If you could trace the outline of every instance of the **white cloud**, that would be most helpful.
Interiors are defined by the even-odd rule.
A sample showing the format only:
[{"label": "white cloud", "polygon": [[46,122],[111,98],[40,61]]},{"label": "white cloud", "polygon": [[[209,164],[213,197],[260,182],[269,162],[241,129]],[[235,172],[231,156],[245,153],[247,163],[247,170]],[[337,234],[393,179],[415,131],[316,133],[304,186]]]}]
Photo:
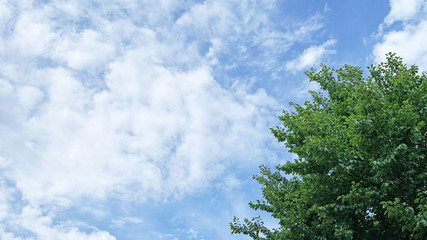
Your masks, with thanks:
[{"label": "white cloud", "polygon": [[12,13],[8,6],[6,1],[2,1],[1,3],[0,1],[0,11],[2,14],[0,16],[0,26],[6,26],[7,21],[10,19]]},{"label": "white cloud", "polygon": [[177,26],[188,27],[196,27],[196,31],[201,32],[198,34],[207,35],[215,34],[220,36],[228,33],[233,30],[233,24],[237,21],[236,17],[233,13],[231,8],[234,3],[230,1],[222,1],[218,2],[212,1],[207,1],[200,4],[197,4],[191,7],[191,9],[181,16],[176,22]]},{"label": "white cloud", "polygon": [[23,105],[21,106],[27,110],[30,110],[41,101],[44,95],[42,91],[38,88],[32,86],[26,85],[22,85],[24,86],[21,86],[17,89],[19,101]]},{"label": "white cloud", "polygon": [[[82,223],[63,222],[55,223],[53,221],[54,214],[51,212],[47,214],[39,207],[27,205],[20,202],[18,190],[9,184],[11,182],[0,176],[0,238],[7,240],[40,239],[46,240],[67,239],[72,240],[76,239],[89,240],[115,240],[115,238],[108,233]],[[3,165],[0,170],[4,170]],[[4,160],[1,156],[0,161]]]},{"label": "white cloud", "polygon": [[[379,42],[374,47],[373,52],[373,56],[376,62],[385,61],[385,53],[393,52],[402,57],[403,57],[405,62],[418,65],[421,69],[426,70],[427,68],[427,48],[424,40],[427,39],[427,15],[424,13],[427,8],[427,1],[391,1],[392,8],[389,14],[384,21],[386,24],[390,24],[394,21],[404,20],[401,28],[393,29],[384,28],[384,25],[380,25],[379,35]],[[420,9],[425,9],[421,11]]]},{"label": "white cloud", "polygon": [[129,217],[118,217],[120,218],[113,219],[110,224],[110,227],[113,228],[121,228],[127,224],[139,224],[143,221],[137,218]]},{"label": "white cloud", "polygon": [[422,8],[426,3],[426,1],[424,0],[390,0],[390,6],[391,8],[389,13],[384,20],[385,23],[389,25],[396,21],[404,21],[409,20],[415,17],[416,15]]},{"label": "white cloud", "polygon": [[[214,75],[214,69],[223,53],[233,56],[237,44],[240,56],[246,61],[249,47],[256,47],[267,53],[264,57],[287,51],[288,46],[297,41],[302,41],[323,26],[318,16],[308,19],[306,23],[292,27],[284,34],[276,31],[263,11],[274,9],[274,1],[206,1],[200,3],[165,1],[153,3],[125,0],[115,4],[106,4],[102,1],[75,0],[46,3],[27,1],[15,2],[11,5],[1,4],[0,24],[7,23],[11,32],[0,39],[8,49],[1,49],[0,62],[0,160],[1,174],[11,183],[0,196],[0,227],[0,239],[22,239],[22,232],[31,234],[37,239],[115,239],[109,233],[96,229],[88,233],[82,226],[73,222],[56,222],[57,210],[80,206],[83,200],[100,201],[113,198],[118,201],[161,201],[174,200],[207,188],[215,179],[229,186],[229,191],[242,183],[226,170],[231,166],[237,169],[256,165],[260,162],[275,156],[265,150],[273,141],[267,129],[273,125],[279,104],[262,89],[254,89],[238,83],[229,88],[222,86]],[[328,53],[335,41],[331,40],[322,45],[307,49],[294,68],[312,64]],[[22,205],[19,214],[11,210],[14,195],[8,192],[19,194]],[[131,218],[118,218],[110,223],[112,227],[134,222]],[[199,49],[204,43],[208,46],[205,52]],[[202,236],[191,230],[193,238]],[[14,224],[19,227],[9,229]]]},{"label": "white cloud", "polygon": [[[67,223],[53,224],[52,217],[53,216],[43,215],[41,209],[35,207],[25,206],[19,215],[9,214],[8,221],[5,223],[13,226],[12,229],[20,229],[27,232],[30,232],[32,237],[30,239],[54,240],[58,239],[71,240],[77,239],[86,240],[115,240],[115,237],[104,231],[100,231],[96,228],[85,226],[85,224],[73,224]],[[28,239],[20,234],[7,231],[4,224],[3,226],[0,222],[0,237],[3,239]],[[90,232],[83,231],[79,228],[89,228]]]},{"label": "white cloud", "polygon": [[50,24],[43,21],[42,13],[35,11],[33,12],[26,12],[21,15],[18,19],[14,30],[12,38],[10,42],[12,47],[10,48],[16,51],[15,54],[18,52],[23,55],[41,55],[47,51],[50,43],[54,37],[54,33],[52,32]]},{"label": "white cloud", "polygon": [[[314,32],[320,30],[324,26],[322,21],[323,19],[322,15],[318,14],[315,14],[315,15],[309,18],[303,23],[293,32],[287,34],[287,36],[290,40],[295,41],[300,40],[298,41],[304,40],[310,38],[313,33]],[[327,6],[325,3],[325,7]]]},{"label": "white cloud", "polygon": [[198,42],[205,43],[206,41],[210,43],[209,51],[207,52],[209,64],[214,65],[218,63],[218,58],[212,58],[211,53],[214,52],[219,56],[226,56],[233,61],[229,66],[235,63],[257,68],[267,72],[271,72],[273,76],[278,72],[283,71],[282,56],[288,51],[291,46],[297,42],[304,42],[311,38],[313,34],[323,28],[323,13],[317,13],[309,17],[303,23],[297,22],[291,24],[287,24],[285,31],[280,22],[276,22],[275,14],[283,14],[278,9],[278,2],[269,0],[259,1],[227,1],[203,1],[203,3],[195,5],[188,11],[177,19],[175,27],[178,33],[185,34],[198,40]]},{"label": "white cloud", "polygon": [[425,44],[425,40],[427,39],[427,19],[423,21],[416,25],[407,25],[400,31],[391,31],[384,34],[381,42],[377,44],[374,48],[373,53],[377,62],[384,61],[385,59],[385,54],[389,52],[393,52],[402,57],[403,57],[405,62],[407,62],[418,65],[423,69],[427,69],[427,48]]},{"label": "white cloud", "polygon": [[92,67],[94,65],[102,64],[106,62],[114,56],[115,50],[114,46],[112,44],[106,43],[104,37],[106,37],[92,30],[86,30],[81,33],[76,34],[68,39],[66,38],[59,41],[58,46],[53,53],[52,56],[64,61],[68,62],[68,66],[79,70]]},{"label": "white cloud", "polygon": [[[14,146],[6,151],[7,157],[14,159],[9,175],[16,183],[26,200],[34,204],[54,203],[63,206],[68,206],[83,196],[101,199],[111,196],[128,200],[162,199],[182,196],[209,185],[210,181],[220,175],[232,159],[249,161],[260,156],[269,136],[266,130],[271,120],[265,118],[265,114],[270,112],[275,103],[262,89],[251,94],[237,87],[233,90],[224,89],[214,79],[208,61],[204,62],[197,49],[183,43],[186,39],[177,39],[173,33],[168,34],[120,20],[108,21],[95,18],[96,28],[81,30],[73,28],[60,28],[58,21],[50,20],[52,16],[58,17],[52,8],[44,7],[34,11],[24,11],[18,19],[11,42],[17,49],[16,60],[24,61],[20,56],[27,58],[43,56],[58,64],[22,69],[20,65],[9,64],[9,81],[3,80],[9,105],[16,105],[17,112],[6,115],[8,121],[13,121],[16,127],[2,130],[5,136],[13,134],[4,145]],[[235,7],[235,3],[223,2],[219,4],[209,2],[197,5],[177,20],[177,26],[199,24],[201,28],[223,35],[231,34],[235,17],[229,8]],[[104,88],[96,89],[74,70],[85,71],[96,74],[100,66],[107,74],[93,77],[104,84]],[[19,79],[23,70],[31,73],[30,82]],[[74,18],[81,16],[81,9],[73,8],[69,17]],[[134,42],[124,49],[121,44],[131,38]],[[213,39],[213,48],[221,48],[220,40]],[[189,64],[195,61],[199,63],[183,69],[179,63]],[[215,58],[216,50],[212,50],[207,58]],[[71,7],[60,3],[58,9]],[[18,41],[25,31],[26,37]]]},{"label": "white cloud", "polygon": [[335,44],[337,40],[331,39],[318,46],[313,46],[308,48],[304,50],[302,54],[295,59],[290,61],[286,63],[286,69],[292,71],[296,71],[305,69],[308,67],[316,65],[314,64],[319,64],[319,61],[326,56],[326,55],[335,53],[335,50],[331,49]]}]

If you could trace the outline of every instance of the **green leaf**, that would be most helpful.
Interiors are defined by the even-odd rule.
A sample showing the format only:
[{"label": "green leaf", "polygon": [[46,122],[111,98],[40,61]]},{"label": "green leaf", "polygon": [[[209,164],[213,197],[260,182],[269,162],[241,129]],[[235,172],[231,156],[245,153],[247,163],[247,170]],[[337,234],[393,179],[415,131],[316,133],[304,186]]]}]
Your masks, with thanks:
[{"label": "green leaf", "polygon": [[347,65],[339,69],[333,69],[321,64],[320,72],[313,69],[306,72],[311,81],[319,83],[322,90],[318,92],[310,91],[312,99],[302,105],[290,103],[294,110],[290,112],[284,111],[279,118],[284,125],[269,129],[279,142],[283,142],[287,150],[298,155],[298,159],[276,167],[276,172],[262,165],[260,169],[261,174],[253,177],[261,184],[263,199],[250,204],[251,208],[271,213],[272,217],[278,219],[279,227],[274,229],[267,229],[260,218],[246,219],[241,224],[236,217],[230,225],[233,234],[244,234],[254,239],[421,239],[427,236],[427,167],[426,163],[427,145],[427,78],[426,73],[418,74],[418,67],[405,65],[402,59],[391,53],[386,56],[387,61],[368,68],[369,74],[365,79],[361,68]]}]

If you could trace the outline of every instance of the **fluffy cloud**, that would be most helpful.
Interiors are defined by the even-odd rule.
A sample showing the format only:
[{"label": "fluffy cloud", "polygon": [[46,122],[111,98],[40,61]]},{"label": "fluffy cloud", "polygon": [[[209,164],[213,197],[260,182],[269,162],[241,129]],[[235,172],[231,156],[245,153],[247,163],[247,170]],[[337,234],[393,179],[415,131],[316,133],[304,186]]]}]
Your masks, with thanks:
[{"label": "fluffy cloud", "polygon": [[337,40],[331,39],[318,46],[313,46],[308,48],[304,50],[302,54],[295,59],[290,61],[286,63],[286,69],[291,71],[295,71],[302,70],[319,63],[320,60],[326,56],[326,55],[335,53],[335,50],[331,49],[335,44]]},{"label": "fluffy cloud", "polygon": [[[140,199],[152,198],[157,199],[194,191],[202,187],[219,174],[228,163],[223,161],[230,158],[236,152],[244,152],[247,159],[260,154],[256,141],[265,141],[264,130],[268,128],[268,122],[262,118],[263,111],[268,112],[273,101],[262,90],[253,94],[241,93],[235,95],[221,88],[212,77],[208,68],[202,68],[187,72],[172,72],[163,67],[152,63],[144,57],[145,49],[139,49],[124,56],[123,60],[111,64],[111,71],[106,77],[107,89],[99,92],[93,93],[62,69],[51,70],[47,75],[51,78],[52,83],[47,93],[50,101],[44,104],[42,111],[24,124],[30,129],[36,129],[42,137],[33,136],[28,151],[36,157],[38,149],[44,149],[32,164],[32,168],[25,167],[27,160],[15,165],[17,182],[25,197],[34,201],[47,202],[63,202],[69,198],[87,195],[100,198],[116,193],[122,197]],[[253,146],[249,152],[247,146]]]},{"label": "fluffy cloud", "polygon": [[405,62],[416,64],[422,68],[427,70],[427,48],[424,43],[427,38],[427,19],[415,25],[409,24],[405,26],[402,30],[398,31],[391,31],[384,34],[381,42],[375,45],[373,53],[375,57],[377,62],[385,60],[385,54],[389,52],[394,52],[403,57]]},{"label": "fluffy cloud", "polygon": [[[0,39],[0,175],[2,181],[0,199],[0,239],[22,239],[28,237],[39,239],[115,239],[111,234],[80,222],[57,220],[58,212],[67,209],[79,209],[85,201],[154,202],[173,201],[205,189],[215,183],[228,191],[241,183],[227,169],[241,169],[258,165],[260,160],[275,159],[275,153],[267,152],[274,142],[267,129],[274,124],[280,105],[262,89],[255,88],[243,80],[236,81],[224,74],[216,74],[238,66],[253,67],[268,72],[278,64],[279,55],[285,53],[293,43],[307,40],[310,35],[323,27],[320,15],[309,17],[304,23],[287,26],[286,31],[279,31],[267,12],[275,10],[275,1],[166,1],[147,2],[123,0],[110,3],[100,0],[87,1],[83,0],[45,2],[29,1],[3,1],[0,5],[0,25],[5,26]],[[335,41],[331,40],[321,45],[307,49],[295,62],[293,68],[312,64],[330,52]],[[111,221],[112,228],[138,221],[132,218],[121,217]],[[184,234],[195,238],[202,236],[190,228]]]},{"label": "fluffy cloud", "polygon": [[391,8],[389,13],[384,20],[385,23],[389,25],[396,21],[403,21],[412,19],[422,8],[427,3],[423,0],[390,0],[390,8]]},{"label": "fluffy cloud", "polygon": [[[108,233],[82,223],[74,222],[62,222],[54,224],[53,221],[53,213],[46,214],[40,207],[27,205],[25,206],[19,198],[18,190],[11,185],[10,181],[0,176],[0,235],[1,239],[10,240],[37,239],[48,239],[46,240],[63,239],[102,240],[115,240],[115,238]],[[0,163],[4,163],[5,159],[0,157]],[[4,166],[5,165],[0,165],[2,171]],[[81,231],[81,229],[85,229],[85,231]]]},{"label": "fluffy cloud", "polygon": [[[213,75],[214,60],[229,46],[222,44],[240,32],[250,32],[251,23],[266,21],[255,14],[242,16],[236,15],[232,10],[246,7],[238,1],[207,2],[185,6],[189,9],[179,9],[170,1],[163,1],[158,5],[148,5],[143,9],[134,1],[123,1],[119,4],[104,5],[102,1],[75,1],[70,4],[65,1],[56,1],[55,5],[29,1],[2,3],[0,9],[5,13],[0,19],[10,32],[1,37],[0,60],[0,135],[0,165],[4,188],[0,197],[0,237],[4,239],[21,239],[27,236],[39,239],[115,239],[110,234],[80,223],[55,221],[57,210],[78,207],[83,199],[99,200],[114,199],[121,201],[164,201],[177,199],[205,188],[225,173],[228,167],[254,165],[269,154],[262,150],[272,142],[267,130],[272,125],[278,104],[262,89],[251,90],[237,83],[226,89]],[[200,50],[200,40],[206,37],[209,48],[208,53]],[[185,35],[191,28],[200,29],[203,36]],[[119,219],[114,225],[124,224]],[[135,7],[144,12],[134,12]]]},{"label": "fluffy cloud", "polygon": [[13,35],[10,42],[15,53],[19,53],[27,56],[40,55],[45,52],[48,47],[54,36],[49,24],[42,23],[44,17],[42,13],[36,12],[25,12],[19,16],[14,27]]},{"label": "fluffy cloud", "polygon": [[[374,46],[373,53],[374,59],[378,62],[385,60],[385,54],[389,52],[394,52],[403,57],[405,62],[418,65],[423,70],[427,69],[427,48],[424,42],[427,37],[427,15],[425,14],[427,9],[427,1],[423,0],[416,0],[412,1],[390,1],[391,9],[389,14],[384,20],[384,24],[380,25],[379,36],[379,42]],[[402,26],[396,27],[390,27],[389,25],[396,21],[400,21]]]},{"label": "fluffy cloud", "polygon": [[[85,224],[67,223],[53,224],[52,216],[45,216],[40,209],[32,207],[24,207],[20,215],[14,215],[10,214],[7,220],[0,224],[0,235],[2,239],[9,240],[38,239],[54,240],[58,239],[71,240],[77,239],[86,240],[115,240],[116,238],[107,232],[99,230],[93,227],[87,226]],[[83,232],[79,230],[83,228],[87,228],[89,232]]]}]

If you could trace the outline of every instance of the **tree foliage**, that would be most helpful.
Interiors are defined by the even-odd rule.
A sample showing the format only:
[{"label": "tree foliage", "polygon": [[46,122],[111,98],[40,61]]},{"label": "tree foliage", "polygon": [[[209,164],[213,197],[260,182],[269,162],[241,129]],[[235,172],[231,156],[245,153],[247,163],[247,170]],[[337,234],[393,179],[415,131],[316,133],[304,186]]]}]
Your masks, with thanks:
[{"label": "tree foliage", "polygon": [[310,70],[305,73],[311,80],[320,84],[322,92],[310,92],[313,99],[302,104],[289,103],[295,110],[291,112],[284,111],[279,118],[284,124],[271,130],[275,137],[287,147],[290,152],[297,154],[298,159],[276,167],[277,171],[273,171],[261,165],[261,174],[253,177],[262,185],[263,199],[249,204],[251,208],[269,213],[279,221],[278,228],[268,229],[259,217],[251,220],[244,219],[243,224],[236,216],[231,224],[232,234],[245,234],[255,239],[424,239],[427,235],[427,181],[426,160],[427,148],[426,144],[427,114],[427,76],[424,71],[421,75],[417,66],[408,66],[402,63],[402,59],[390,53],[386,61],[376,66],[371,65],[368,69],[370,74],[365,79],[360,68],[347,65],[340,69],[332,69],[323,65],[320,71]]}]

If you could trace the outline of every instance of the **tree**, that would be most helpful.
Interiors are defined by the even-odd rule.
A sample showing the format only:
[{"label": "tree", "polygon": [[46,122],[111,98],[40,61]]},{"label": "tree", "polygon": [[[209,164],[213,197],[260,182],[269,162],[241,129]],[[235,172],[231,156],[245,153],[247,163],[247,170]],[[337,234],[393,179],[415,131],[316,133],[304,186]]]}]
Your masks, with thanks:
[{"label": "tree", "polygon": [[321,92],[310,92],[313,99],[302,104],[289,103],[295,110],[291,112],[284,111],[279,118],[284,124],[271,130],[274,136],[288,148],[290,152],[297,154],[298,158],[285,164],[277,166],[275,172],[261,165],[261,176],[253,176],[262,186],[263,200],[249,203],[252,209],[268,212],[278,220],[278,227],[273,229],[266,228],[261,218],[245,219],[243,223],[236,217],[230,225],[233,234],[245,234],[255,239],[424,239],[427,235],[427,168],[426,164],[427,81],[426,73],[419,74],[418,66],[407,67],[398,56],[388,53],[386,62],[368,67],[370,75],[364,78],[361,68],[347,65],[339,69],[332,69],[322,65],[322,69],[318,72],[313,69],[305,73],[311,80],[320,84]]}]

